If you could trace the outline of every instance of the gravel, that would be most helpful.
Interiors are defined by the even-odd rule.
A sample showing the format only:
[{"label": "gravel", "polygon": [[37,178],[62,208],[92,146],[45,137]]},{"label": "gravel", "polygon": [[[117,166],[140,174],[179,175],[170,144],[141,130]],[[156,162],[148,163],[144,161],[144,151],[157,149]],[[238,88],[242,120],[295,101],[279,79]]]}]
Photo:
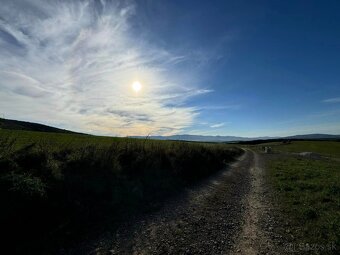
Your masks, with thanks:
[{"label": "gravel", "polygon": [[95,241],[89,242],[80,249],[73,250],[70,254],[186,254],[282,254],[279,248],[284,246],[284,238],[276,233],[278,223],[275,216],[275,211],[271,202],[271,191],[265,180],[262,156],[247,149],[244,154],[232,165],[196,186],[189,188],[178,197],[174,198],[158,211],[124,223],[114,233],[106,232]]}]

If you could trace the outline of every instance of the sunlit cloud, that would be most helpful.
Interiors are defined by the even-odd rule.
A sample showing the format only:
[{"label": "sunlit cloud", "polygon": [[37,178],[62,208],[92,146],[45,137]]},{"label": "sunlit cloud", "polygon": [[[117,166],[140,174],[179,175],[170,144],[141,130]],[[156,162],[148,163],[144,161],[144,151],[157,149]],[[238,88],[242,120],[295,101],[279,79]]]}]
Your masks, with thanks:
[{"label": "sunlit cloud", "polygon": [[[187,56],[177,56],[153,44],[133,33],[130,22],[136,14],[136,9],[133,3],[86,1],[4,1],[0,10],[0,104],[1,114],[14,118],[39,122],[90,133],[110,135],[136,135],[159,134],[167,135],[177,133],[193,125],[199,112],[199,108],[184,106],[185,101],[192,97],[212,92],[212,90],[197,87],[186,80],[185,84],[180,83],[171,67],[185,60]],[[137,80],[143,85],[137,94],[132,88],[132,84]]]}]

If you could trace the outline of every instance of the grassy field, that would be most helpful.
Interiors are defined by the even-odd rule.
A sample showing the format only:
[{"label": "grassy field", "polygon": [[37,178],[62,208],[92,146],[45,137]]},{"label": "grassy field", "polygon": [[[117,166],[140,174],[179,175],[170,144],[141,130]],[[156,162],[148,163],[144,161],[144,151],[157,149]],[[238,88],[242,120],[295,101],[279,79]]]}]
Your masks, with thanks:
[{"label": "grassy field", "polygon": [[325,156],[317,159],[309,159],[301,156],[285,154],[281,156],[276,155],[274,159],[269,162],[269,176],[272,184],[278,194],[277,199],[283,214],[282,215],[283,219],[289,219],[293,235],[300,246],[296,246],[299,252],[308,251],[309,248],[311,253],[322,254],[336,254],[334,247],[340,247],[340,162],[338,158],[340,154],[340,142],[299,141],[286,145],[277,145],[272,147],[277,151],[298,153],[307,151],[318,153]]},{"label": "grassy field", "polygon": [[75,134],[63,134],[21,131],[0,130],[0,197],[1,205],[0,216],[1,232],[6,238],[2,241],[12,248],[11,253],[39,253],[43,251],[47,254],[50,247],[66,247],[74,242],[90,229],[94,231],[109,222],[113,223],[141,212],[158,208],[167,198],[179,192],[185,187],[221,169],[229,162],[242,153],[241,149],[234,148],[228,145],[129,139],[123,138],[99,137]]},{"label": "grassy field", "polygon": [[313,152],[321,154],[325,156],[336,157],[340,157],[340,142],[330,141],[293,141],[292,143],[288,144],[283,144],[275,143],[271,145],[273,149],[280,152],[289,152],[293,153],[306,152]]},{"label": "grassy field", "polygon": [[56,133],[48,132],[42,132],[32,131],[16,130],[0,129],[0,139],[8,138],[15,139],[15,148],[21,148],[29,144],[36,143],[40,144],[44,144],[48,146],[52,149],[68,148],[73,147],[80,147],[88,145],[103,145],[110,146],[114,142],[127,140],[124,138],[95,136],[79,134]]}]

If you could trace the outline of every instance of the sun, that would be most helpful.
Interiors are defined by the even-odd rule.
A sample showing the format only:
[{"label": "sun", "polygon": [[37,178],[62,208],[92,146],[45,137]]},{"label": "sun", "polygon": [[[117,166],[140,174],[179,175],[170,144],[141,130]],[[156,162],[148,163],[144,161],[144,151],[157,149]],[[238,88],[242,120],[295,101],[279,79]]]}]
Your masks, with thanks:
[{"label": "sun", "polygon": [[142,86],[140,82],[139,81],[135,81],[132,85],[132,89],[136,92],[139,92],[142,88]]}]

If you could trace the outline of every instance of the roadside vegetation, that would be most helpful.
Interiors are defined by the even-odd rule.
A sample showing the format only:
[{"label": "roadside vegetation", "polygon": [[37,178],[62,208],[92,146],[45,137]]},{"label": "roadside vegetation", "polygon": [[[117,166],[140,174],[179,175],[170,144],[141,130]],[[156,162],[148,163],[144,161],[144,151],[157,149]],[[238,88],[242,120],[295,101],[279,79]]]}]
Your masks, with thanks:
[{"label": "roadside vegetation", "polygon": [[146,140],[122,138],[97,137],[77,134],[62,134],[21,131],[0,130],[0,192],[1,208],[0,213],[1,231],[5,238],[4,243],[10,247],[12,253],[37,253],[45,251],[50,247],[65,247],[84,237],[84,233],[95,230],[108,223],[112,224],[130,216],[159,207],[167,198],[179,192],[185,187],[223,168],[229,162],[242,153],[242,150],[227,145]]},{"label": "roadside vegetation", "polygon": [[[306,141],[301,141],[280,145],[277,144],[272,146],[276,152],[286,152],[283,154],[277,154],[272,157],[269,163],[269,177],[272,184],[277,193],[277,201],[282,212],[282,217],[285,221],[289,221],[290,229],[286,229],[285,235],[293,235],[296,242],[291,248],[298,252],[303,252],[319,254],[336,254],[337,250],[340,246],[340,159],[340,142]],[[319,153],[318,157],[314,157],[302,156],[297,153],[306,152],[310,152]]]},{"label": "roadside vegetation", "polygon": [[306,152],[311,152],[320,154],[325,157],[327,157],[340,158],[340,142],[338,141],[294,141],[290,143],[282,144],[277,143],[275,144],[279,146],[275,146],[274,144],[273,149],[279,152],[297,153]]}]

